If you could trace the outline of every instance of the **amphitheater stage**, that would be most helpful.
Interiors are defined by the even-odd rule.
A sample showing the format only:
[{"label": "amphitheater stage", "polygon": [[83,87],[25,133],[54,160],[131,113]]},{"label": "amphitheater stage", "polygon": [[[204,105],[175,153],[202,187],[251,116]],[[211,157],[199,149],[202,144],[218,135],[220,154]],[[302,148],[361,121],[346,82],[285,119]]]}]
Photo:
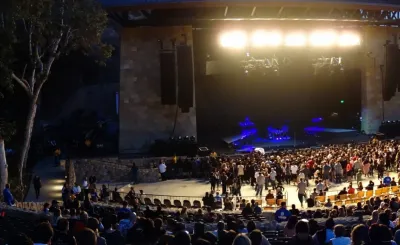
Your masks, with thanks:
[{"label": "amphitheater stage", "polygon": [[[170,199],[172,203],[174,199],[183,202],[183,200],[189,200],[192,204],[195,199],[200,201],[206,192],[210,191],[210,184],[206,181],[194,179],[177,179],[175,180],[168,180],[163,182],[139,184],[134,185],[135,191],[143,190],[146,195],[151,199],[156,198],[162,201],[165,199]],[[294,185],[284,185],[289,205],[295,204],[300,209],[300,203],[297,197],[297,187]],[[241,187],[242,196],[247,199],[256,199],[254,188],[247,184]],[[344,187],[348,188],[348,182],[340,184],[332,184],[327,195],[335,195]],[[363,186],[366,186],[370,180],[374,181],[377,186],[379,182],[376,175],[372,178],[363,178]],[[122,192],[128,192],[131,185],[130,184],[123,186],[119,185],[119,190]],[[311,180],[310,183],[309,192],[311,193],[315,185]],[[389,175],[397,180],[397,173],[393,172]],[[263,200],[268,191],[263,190]],[[353,186],[356,186],[356,182],[353,180]]]},{"label": "amphitheater stage", "polygon": [[370,136],[362,134],[355,130],[341,129],[324,129],[318,132],[318,128],[313,128],[313,132],[314,134],[307,137],[297,137],[299,138],[292,137],[288,139],[268,139],[260,137],[255,137],[233,143],[236,149],[236,152],[250,152],[257,148],[263,148],[267,151],[277,149],[303,148],[308,147],[318,147],[323,145],[336,144],[359,143],[364,143],[370,141]]}]

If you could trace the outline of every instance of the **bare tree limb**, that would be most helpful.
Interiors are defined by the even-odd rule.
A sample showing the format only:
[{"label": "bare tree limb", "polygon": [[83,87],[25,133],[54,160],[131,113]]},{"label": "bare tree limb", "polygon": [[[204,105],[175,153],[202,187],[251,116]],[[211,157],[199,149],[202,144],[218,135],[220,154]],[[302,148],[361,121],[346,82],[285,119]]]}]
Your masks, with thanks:
[{"label": "bare tree limb", "polygon": [[31,96],[33,95],[30,89],[28,84],[19,78],[13,73],[12,74],[12,79],[17,83],[25,90],[29,97],[33,97]]},{"label": "bare tree limb", "polygon": [[27,64],[25,64],[22,75],[21,79],[24,80],[25,75],[27,67]]},{"label": "bare tree limb", "polygon": [[0,16],[1,22],[1,26],[4,30],[5,28],[5,22],[4,13],[1,13],[1,18]]},{"label": "bare tree limb", "polygon": [[33,28],[32,23],[31,21],[30,25],[28,37],[29,39],[28,46],[29,44],[29,54],[31,59],[32,59],[33,53],[32,46],[32,42]]},{"label": "bare tree limb", "polygon": [[70,26],[67,30],[65,35],[64,36],[63,42],[60,45],[60,47],[57,53],[57,57],[60,56],[61,52],[65,51],[64,50],[68,45],[71,39],[73,32]]},{"label": "bare tree limb", "polygon": [[25,31],[28,32],[26,23],[25,19],[22,19],[22,23],[23,21]]},{"label": "bare tree limb", "polygon": [[32,94],[34,91],[34,89],[36,81],[36,68],[35,66],[32,70],[30,81],[30,87]]},{"label": "bare tree limb", "polygon": [[39,66],[39,70],[41,74],[42,73],[44,68],[44,67],[43,63],[41,59],[42,55],[39,54],[39,46],[36,42],[35,47],[35,57],[36,61],[35,64],[36,62]]}]

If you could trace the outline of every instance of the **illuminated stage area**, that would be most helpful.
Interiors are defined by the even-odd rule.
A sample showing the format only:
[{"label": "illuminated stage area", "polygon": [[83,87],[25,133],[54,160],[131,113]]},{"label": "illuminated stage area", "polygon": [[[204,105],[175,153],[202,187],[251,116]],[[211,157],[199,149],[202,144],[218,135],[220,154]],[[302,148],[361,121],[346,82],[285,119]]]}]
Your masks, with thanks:
[{"label": "illuminated stage area", "polygon": [[316,147],[320,147],[324,145],[336,144],[359,143],[365,143],[370,140],[370,136],[361,133],[355,129],[331,128],[323,127],[323,118],[315,118],[310,122],[310,126],[305,127],[301,130],[292,130],[287,124],[277,128],[269,126],[266,128],[260,127],[251,121],[250,118],[244,118],[246,119],[238,124],[241,130],[237,135],[222,138],[226,145],[238,152],[251,152],[258,148],[263,148],[265,152],[270,151],[297,148]]},{"label": "illuminated stage area", "polygon": [[[400,120],[399,106],[400,100],[399,85],[396,79],[400,74],[395,65],[400,56],[397,43],[400,5],[396,2],[374,3],[363,1],[348,3],[344,1],[326,2],[314,2],[298,1],[291,3],[284,1],[257,1],[253,2],[223,1],[214,2],[194,1],[183,1],[178,4],[167,1],[154,3],[125,1],[114,2],[103,0],[111,19],[120,25],[121,53],[120,94],[120,135],[119,146],[121,154],[145,151],[157,140],[166,140],[172,137],[195,136],[201,145],[208,145],[230,135],[239,135],[240,129],[236,123],[249,116],[259,127],[281,128],[285,124],[298,136],[291,134],[284,144],[296,145],[303,141],[302,136],[305,127],[316,126],[310,123],[311,118],[324,118],[327,123],[319,127],[335,129],[353,129],[370,134],[377,133],[382,121]],[[260,143],[269,144],[271,139],[265,134],[260,136]]]}]

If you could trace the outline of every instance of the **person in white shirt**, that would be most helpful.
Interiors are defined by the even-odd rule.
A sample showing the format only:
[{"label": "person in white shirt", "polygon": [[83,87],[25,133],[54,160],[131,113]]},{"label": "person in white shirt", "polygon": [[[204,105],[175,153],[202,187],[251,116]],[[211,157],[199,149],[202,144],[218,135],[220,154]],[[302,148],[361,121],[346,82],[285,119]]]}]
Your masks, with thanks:
[{"label": "person in white shirt", "polygon": [[320,191],[324,191],[325,187],[321,180],[320,180],[316,186],[316,189],[319,194]]},{"label": "person in white shirt", "polygon": [[166,173],[167,167],[165,163],[163,162],[161,162],[159,166],[159,171],[161,175],[162,181],[164,181],[168,178],[166,178]]},{"label": "person in white shirt", "polygon": [[298,166],[294,164],[292,164],[290,168],[291,170],[292,177],[292,181],[296,182],[295,183],[296,185],[297,179]]},{"label": "person in white shirt", "polygon": [[256,191],[257,189],[257,179],[260,173],[259,170],[256,169],[254,176],[254,177],[256,181],[255,188]]},{"label": "person in white shirt", "polygon": [[240,163],[241,164],[237,165],[238,175],[239,179],[243,182],[244,170],[244,165]]},{"label": "person in white shirt", "polygon": [[265,182],[265,178],[263,174],[261,173],[257,178],[257,179],[256,182],[257,180],[256,196],[260,195],[261,197],[262,195],[262,191],[264,187]]},{"label": "person in white shirt", "polygon": [[276,174],[275,168],[272,168],[270,173],[269,176],[270,181],[273,189],[277,188],[276,187],[276,180],[277,172]]}]

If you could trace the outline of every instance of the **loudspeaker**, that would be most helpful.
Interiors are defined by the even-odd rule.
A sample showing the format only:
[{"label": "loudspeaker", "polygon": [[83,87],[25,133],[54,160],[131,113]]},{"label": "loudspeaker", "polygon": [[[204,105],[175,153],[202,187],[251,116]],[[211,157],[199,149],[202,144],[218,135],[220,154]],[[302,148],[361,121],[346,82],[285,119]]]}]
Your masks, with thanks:
[{"label": "loudspeaker", "polygon": [[183,45],[181,46],[177,46],[177,50],[178,82],[178,105],[182,110],[182,112],[188,112],[189,108],[193,107],[193,103],[194,95],[193,97],[194,79],[193,59],[192,50],[192,46]]},{"label": "loudspeaker", "polygon": [[385,101],[389,101],[395,94],[398,86],[398,78],[400,75],[400,70],[398,67],[398,65],[400,61],[400,52],[397,44],[390,44],[386,45],[386,54],[385,69],[386,67],[385,73],[383,89],[383,97]]},{"label": "loudspeaker", "polygon": [[160,74],[161,96],[161,103],[164,105],[176,105],[176,68],[175,51],[162,51],[160,54]]}]

